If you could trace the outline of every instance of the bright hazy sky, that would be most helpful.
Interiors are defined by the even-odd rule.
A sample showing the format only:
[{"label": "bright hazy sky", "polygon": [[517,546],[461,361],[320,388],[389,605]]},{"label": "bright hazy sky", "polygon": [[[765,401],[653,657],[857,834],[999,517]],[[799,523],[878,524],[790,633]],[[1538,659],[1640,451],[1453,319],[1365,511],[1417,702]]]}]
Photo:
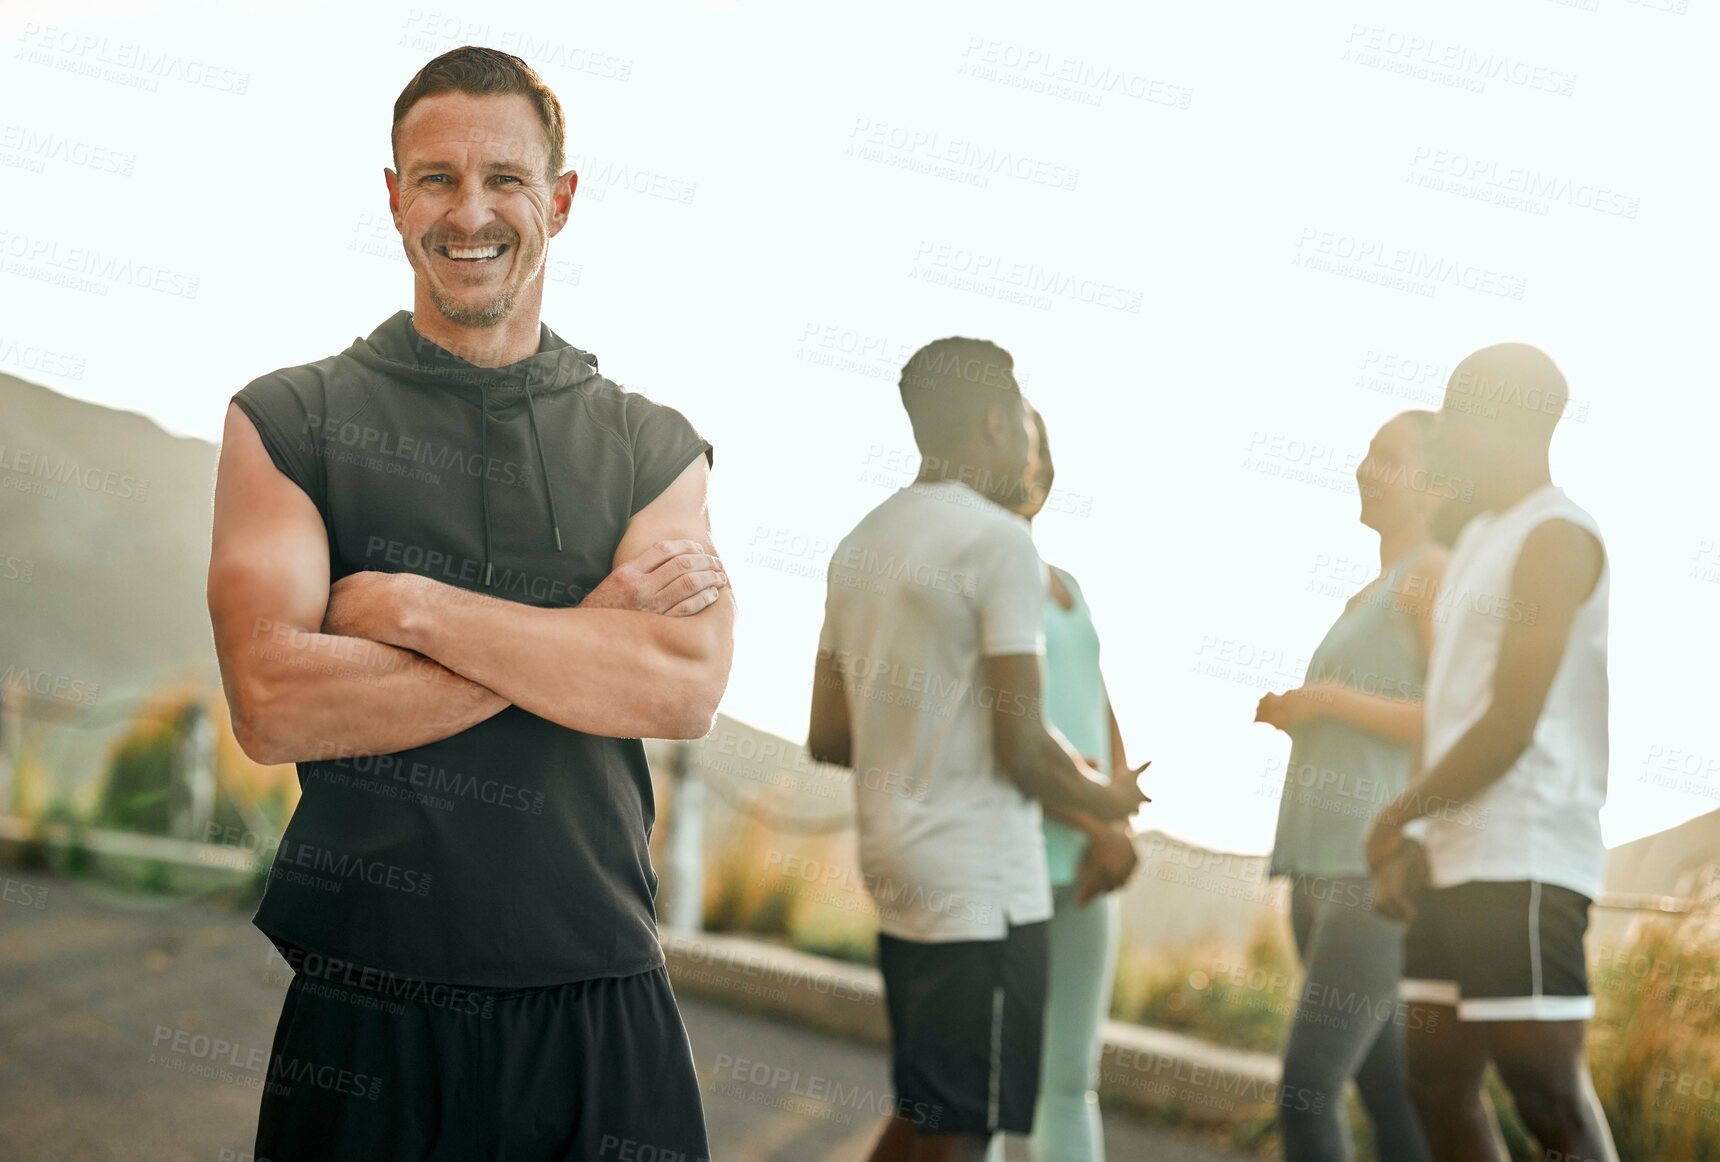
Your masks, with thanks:
[{"label": "bright hazy sky", "polygon": [[523,54],[562,96],[581,184],[570,225],[553,243],[544,319],[623,384],[683,410],[718,449],[712,499],[717,537],[743,607],[728,713],[803,739],[825,561],[837,540],[917,466],[893,382],[906,353],[942,334],[990,336],[1009,348],[1054,440],[1061,494],[1035,525],[1043,556],[1079,577],[1095,609],[1109,682],[1132,756],[1154,758],[1150,823],[1209,845],[1254,852],[1269,846],[1287,739],[1249,719],[1262,691],[1292,686],[1345,597],[1374,574],[1378,540],[1357,522],[1352,468],[1379,424],[1404,406],[1435,406],[1450,365],[1477,346],[1512,338],[1542,345],[1566,370],[1576,404],[1554,440],[1554,478],[1598,517],[1613,559],[1610,843],[1720,808],[1720,717],[1714,713],[1720,610],[1720,515],[1714,506],[1716,265],[1714,7],[1677,0],[1471,0],[1467,2],[1073,6],[783,3],[312,5],[82,4],[8,4],[0,21],[1,369],[214,440],[228,396],[262,372],[330,355],[410,301],[410,275],[385,209],[391,102],[427,58],[466,42]]}]

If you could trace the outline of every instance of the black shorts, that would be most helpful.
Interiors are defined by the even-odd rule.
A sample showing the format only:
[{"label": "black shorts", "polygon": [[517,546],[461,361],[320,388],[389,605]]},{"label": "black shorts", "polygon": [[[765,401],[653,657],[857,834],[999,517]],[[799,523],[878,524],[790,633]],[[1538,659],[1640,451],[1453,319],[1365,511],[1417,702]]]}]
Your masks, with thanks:
[{"label": "black shorts", "polygon": [[408,1159],[572,1159],[611,1162],[707,1162],[709,1154],[698,1082],[687,1038],[664,967],[633,976],[594,979],[546,987],[506,989],[431,984],[330,962],[278,944],[294,969],[264,1075],[255,1162]]},{"label": "black shorts", "polygon": [[1038,1090],[1048,974],[1048,921],[1010,927],[1004,940],[924,943],[878,935],[878,956],[892,1036],[892,1078],[896,1093],[896,1113],[913,1122],[920,1133],[1030,1133]]},{"label": "black shorts", "polygon": [[1571,889],[1532,881],[1474,882],[1424,890],[1416,901],[1417,913],[1406,934],[1406,960],[1401,995],[1404,1000],[1455,1006],[1462,1021],[1538,1021],[1583,1020],[1593,1016],[1595,1005],[1588,987],[1583,942],[1591,899]]}]

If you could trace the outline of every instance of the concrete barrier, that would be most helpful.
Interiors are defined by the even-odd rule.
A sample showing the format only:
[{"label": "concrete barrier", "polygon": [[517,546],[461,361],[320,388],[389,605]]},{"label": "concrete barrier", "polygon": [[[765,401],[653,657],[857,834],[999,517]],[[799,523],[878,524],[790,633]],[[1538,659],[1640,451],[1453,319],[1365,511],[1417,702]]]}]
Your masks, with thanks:
[{"label": "concrete barrier", "polygon": [[[874,969],[742,937],[708,934],[695,937],[668,937],[663,943],[671,977],[678,992],[844,1037],[883,1045],[889,1036],[879,973]],[[1224,1125],[1269,1110],[1277,1100],[1302,1100],[1279,1092],[1279,1061],[1270,1054],[1230,1049],[1171,1032],[1114,1021],[1105,1022],[1099,1093],[1107,1099],[1144,1112],[1175,1114],[1183,1120]]]}]

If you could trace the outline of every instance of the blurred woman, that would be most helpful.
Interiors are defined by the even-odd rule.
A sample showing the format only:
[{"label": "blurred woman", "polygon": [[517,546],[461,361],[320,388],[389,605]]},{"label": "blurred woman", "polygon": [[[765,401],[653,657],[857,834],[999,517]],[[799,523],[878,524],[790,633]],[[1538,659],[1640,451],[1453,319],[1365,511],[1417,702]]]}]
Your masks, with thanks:
[{"label": "blurred woman", "polygon": [[1291,878],[1291,929],[1306,978],[1285,1052],[1279,1119],[1287,1161],[1349,1159],[1352,1154],[1344,1102],[1346,1083],[1354,1078],[1373,1129],[1376,1155],[1387,1162],[1428,1158],[1428,1148],[1407,1088],[1399,983],[1402,974],[1404,926],[1374,914],[1363,845],[1373,816],[1406,786],[1419,740],[1434,599],[1447,557],[1429,529],[1447,488],[1431,486],[1424,451],[1435,413],[1409,410],[1381,427],[1357,471],[1361,522],[1379,535],[1380,574],[1353,595],[1312,656],[1302,687],[1261,698],[1255,719],[1285,731],[1293,739],[1269,871]]},{"label": "blurred woman", "polygon": [[[1103,1157],[1102,1127],[1096,1089],[1102,1045],[1099,1032],[1108,1013],[1118,944],[1119,900],[1114,893],[1132,874],[1138,860],[1127,829],[1072,815],[1060,820],[1048,812],[1043,825],[1054,910],[1049,933],[1050,963],[1039,1094],[1029,1146],[1034,1162],[1096,1162]],[[1069,573],[1050,566],[1044,624],[1045,646],[1044,718],[1108,779],[1120,768],[1130,777],[1119,729],[1100,673],[1098,637],[1080,587]],[[1038,440],[1029,464],[1026,495],[1016,511],[1030,522],[1044,505],[1055,477],[1043,419],[1030,405],[1026,410]],[[1003,1135],[993,1137],[989,1160],[1002,1162]]]}]

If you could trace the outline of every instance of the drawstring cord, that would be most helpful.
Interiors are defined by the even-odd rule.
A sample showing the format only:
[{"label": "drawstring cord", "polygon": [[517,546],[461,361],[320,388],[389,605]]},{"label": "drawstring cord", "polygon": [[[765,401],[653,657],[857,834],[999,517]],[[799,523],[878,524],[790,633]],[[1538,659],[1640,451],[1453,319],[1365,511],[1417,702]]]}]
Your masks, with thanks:
[{"label": "drawstring cord", "polygon": [[[481,470],[480,487],[483,515],[484,551],[485,560],[484,583],[486,588],[493,587],[492,549],[487,485],[489,462],[487,437],[488,429],[487,384],[480,383],[481,399]],[[556,550],[562,553],[563,547],[558,516],[541,441],[534,399],[528,382],[525,387],[533,439],[550,514]]]},{"label": "drawstring cord", "polygon": [[493,575],[490,522],[487,489],[487,481],[489,462],[487,446],[488,413],[487,398],[487,385],[480,383],[481,399],[481,441],[480,488],[482,501],[485,566],[484,581],[486,588],[491,587]]},{"label": "drawstring cord", "polygon": [[530,414],[530,421],[534,444],[539,460],[545,492],[549,507],[557,552],[562,552],[562,542],[552,489],[547,472],[547,463],[542,448],[535,408],[535,404],[528,381],[525,388]]}]

